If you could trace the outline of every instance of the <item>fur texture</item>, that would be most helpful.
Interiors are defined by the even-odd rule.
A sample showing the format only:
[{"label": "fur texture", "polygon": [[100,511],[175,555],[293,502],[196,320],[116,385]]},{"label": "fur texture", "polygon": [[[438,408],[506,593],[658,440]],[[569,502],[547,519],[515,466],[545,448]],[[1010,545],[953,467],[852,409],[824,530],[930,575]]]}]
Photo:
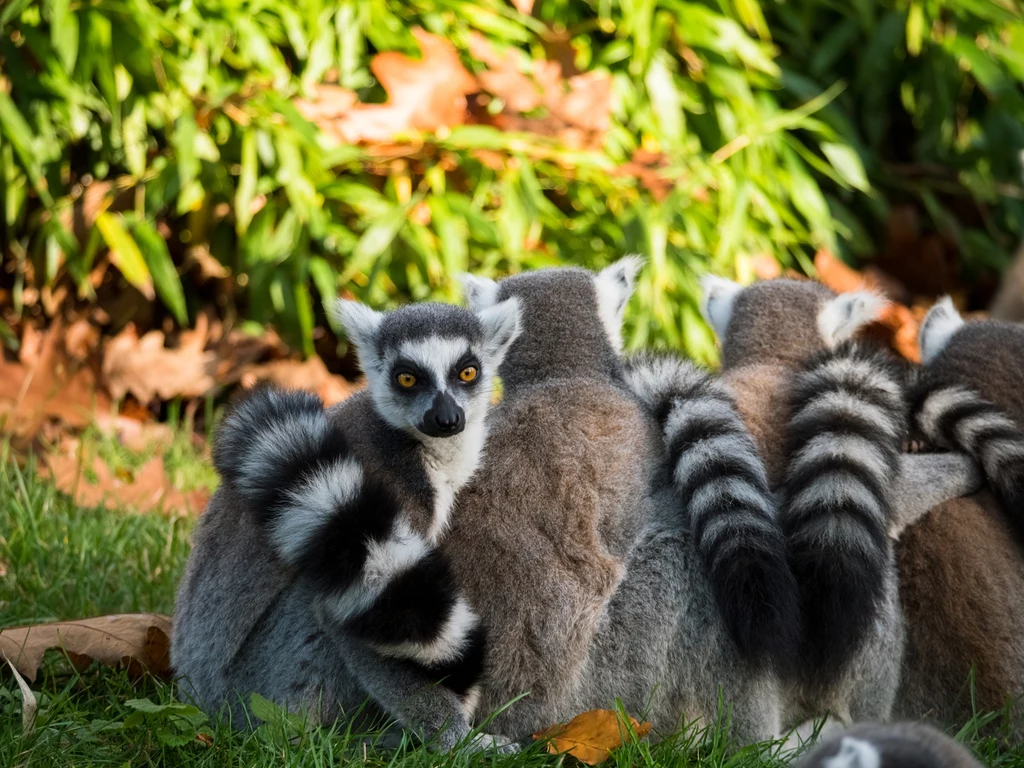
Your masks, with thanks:
[{"label": "fur texture", "polygon": [[[248,717],[240,698],[254,691],[325,721],[355,711],[369,694],[375,707],[426,736],[439,731],[442,745],[451,746],[468,736],[485,658],[484,630],[469,603],[460,593],[447,560],[437,547],[454,495],[475,471],[483,442],[492,376],[518,332],[518,306],[513,300],[478,313],[424,304],[383,315],[351,306],[340,312],[361,344],[362,364],[374,369],[369,388],[327,412],[313,395],[259,388],[236,407],[221,426],[214,447],[214,463],[225,481],[204,514],[178,597],[172,655],[184,692],[213,714],[227,703],[234,718]],[[439,414],[451,429],[439,429]]]},{"label": "fur texture", "polygon": [[467,293],[473,305],[515,296],[523,308],[524,333],[510,351],[500,372],[506,391],[492,418],[486,463],[459,500],[451,532],[443,543],[463,587],[495,642],[488,653],[480,710],[488,713],[527,693],[495,719],[493,728],[515,739],[587,709],[612,706],[618,697],[631,712],[642,712],[665,732],[676,729],[683,715],[714,721],[722,694],[733,709],[733,733],[742,743],[780,732],[777,683],[773,675],[739,656],[714,599],[704,565],[695,548],[666,464],[667,450],[658,423],[625,384],[615,338],[603,318],[619,316],[632,288],[623,268],[615,264],[600,275],[577,269],[551,269],[515,276],[496,284],[479,278],[469,280]]},{"label": "fur texture", "polygon": [[737,646],[744,657],[782,669],[790,665],[799,648],[800,620],[797,585],[787,560],[786,545],[764,467],[752,438],[725,387],[688,361],[671,357],[637,356],[628,362],[627,381],[657,418],[666,443],[672,476],[684,507],[694,544],[704,563],[715,599]]},{"label": "fur texture", "polygon": [[826,741],[799,762],[799,768],[982,768],[980,764],[968,750],[940,731],[923,723],[906,722],[891,724],[860,723]]},{"label": "fur texture", "polygon": [[[962,454],[900,456],[901,475],[895,490],[890,536],[899,536],[896,546],[900,598],[890,606],[903,611],[904,621],[895,625],[889,612],[847,669],[847,683],[816,691],[796,691],[806,717],[825,707],[850,719],[884,717],[887,709],[900,718],[940,717],[944,722],[961,724],[973,714],[967,683],[973,665],[979,710],[1000,709],[1007,696],[1024,690],[1022,583],[1024,558],[991,494],[960,498],[979,489],[979,473]],[[804,331],[830,293],[818,284],[779,281],[783,287],[743,297],[747,322],[736,322],[735,333],[725,341],[722,358],[730,362],[723,374],[765,455],[773,487],[784,480],[785,408],[793,362],[820,349],[820,340]],[[985,348],[964,361],[964,367],[993,376],[1005,391],[1008,381],[982,358],[993,351]],[[903,623],[906,632],[902,671],[892,669],[903,644],[891,631]],[[890,670],[903,677],[898,690],[892,690]],[[772,346],[773,329],[780,332],[779,344]]]},{"label": "fur texture", "polygon": [[[984,321],[965,324],[947,297],[932,307],[921,326],[920,345],[925,368],[918,384],[914,410],[916,423],[927,438],[936,444],[965,452],[978,460],[994,493],[1020,532],[1024,535],[1024,394],[1024,365],[1017,356],[1024,353],[1024,327],[996,321]],[[993,355],[982,370],[972,370],[969,366],[986,353]]]},{"label": "fur texture", "polygon": [[892,552],[888,531],[891,516],[890,499],[897,472],[898,458],[906,425],[906,407],[899,368],[886,354],[848,342],[811,358],[793,378],[787,451],[789,458],[781,520],[789,543],[792,566],[801,585],[805,630],[804,658],[821,678],[832,679],[862,643],[879,617],[879,606],[885,601],[886,571],[891,569]]}]

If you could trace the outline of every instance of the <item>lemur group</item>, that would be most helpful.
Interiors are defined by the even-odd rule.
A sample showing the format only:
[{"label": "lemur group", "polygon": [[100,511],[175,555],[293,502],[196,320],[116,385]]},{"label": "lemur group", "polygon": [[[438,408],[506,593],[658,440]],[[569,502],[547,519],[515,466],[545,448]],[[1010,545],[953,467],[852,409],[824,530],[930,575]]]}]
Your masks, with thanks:
[{"label": "lemur group", "polygon": [[721,371],[712,375],[678,354],[623,354],[621,324],[643,262],[628,256],[597,273],[577,268],[542,269],[499,280],[463,277],[468,307],[422,302],[384,313],[341,299],[330,308],[358,352],[367,386],[330,409],[312,394],[259,386],[234,405],[216,434],[212,459],[223,482],[198,523],[176,606],[171,656],[183,697],[244,729],[259,724],[247,707],[253,692],[321,724],[390,722],[441,749],[516,751],[533,732],[589,709],[622,706],[654,724],[653,738],[676,733],[684,722],[726,723],[735,745],[788,736],[806,765],[832,768],[976,765],[968,753],[926,722],[964,723],[976,708],[1000,711],[1024,686],[1024,326],[962,319],[948,299],[938,302],[921,325],[921,365],[900,360],[862,334],[885,302],[868,291],[838,294],[811,280],[775,279],[744,287],[723,278],[705,277],[701,310],[721,341]]}]

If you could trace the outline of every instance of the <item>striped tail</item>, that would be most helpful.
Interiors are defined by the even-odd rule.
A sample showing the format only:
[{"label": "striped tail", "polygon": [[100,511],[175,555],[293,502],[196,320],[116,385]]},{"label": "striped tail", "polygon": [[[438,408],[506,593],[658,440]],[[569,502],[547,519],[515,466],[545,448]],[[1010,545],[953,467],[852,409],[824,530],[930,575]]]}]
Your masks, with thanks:
[{"label": "striped tail", "polygon": [[938,445],[965,453],[978,461],[984,472],[987,483],[1020,532],[1024,534],[1024,429],[1000,406],[988,400],[971,387],[938,380],[926,372],[917,391],[912,412],[915,422],[928,439]]},{"label": "striped tail", "polygon": [[685,507],[696,548],[704,564],[717,605],[740,652],[749,659],[783,669],[793,664],[800,637],[799,592],[787,559],[785,538],[776,518],[775,504],[757,448],[725,386],[687,361],[669,357],[642,357],[627,363],[627,379],[636,394],[653,411],[664,433],[673,472],[673,482]]},{"label": "striped tail", "polygon": [[220,428],[213,449],[214,464],[221,476],[247,503],[280,559],[303,573],[314,586],[326,611],[350,633],[385,655],[408,660],[462,696],[469,699],[483,669],[485,638],[480,622],[457,588],[450,566],[441,553],[407,525],[398,497],[385,485],[364,472],[341,432],[329,423],[321,401],[312,394],[259,387],[230,413]]},{"label": "striped tail", "polygon": [[805,658],[822,673],[838,674],[872,627],[885,593],[885,574],[891,567],[891,545],[887,532],[890,515],[890,493],[898,471],[901,446],[906,429],[906,406],[902,368],[888,353],[847,342],[812,359],[795,378],[791,413],[788,425],[789,456],[781,521],[789,543],[791,564],[800,586],[805,627]]}]

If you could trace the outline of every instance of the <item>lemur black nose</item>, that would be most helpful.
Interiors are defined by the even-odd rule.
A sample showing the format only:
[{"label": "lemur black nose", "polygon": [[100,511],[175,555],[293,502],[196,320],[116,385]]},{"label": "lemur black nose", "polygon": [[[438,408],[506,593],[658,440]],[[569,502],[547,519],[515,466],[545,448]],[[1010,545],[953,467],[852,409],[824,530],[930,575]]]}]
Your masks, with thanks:
[{"label": "lemur black nose", "polygon": [[461,412],[447,411],[449,412],[438,412],[435,417],[435,422],[440,430],[444,432],[453,432],[462,426],[463,417]]},{"label": "lemur black nose", "polygon": [[425,419],[425,431],[435,437],[444,437],[456,435],[464,429],[465,423],[465,416],[463,411],[450,395],[439,393],[435,396],[432,406]]}]

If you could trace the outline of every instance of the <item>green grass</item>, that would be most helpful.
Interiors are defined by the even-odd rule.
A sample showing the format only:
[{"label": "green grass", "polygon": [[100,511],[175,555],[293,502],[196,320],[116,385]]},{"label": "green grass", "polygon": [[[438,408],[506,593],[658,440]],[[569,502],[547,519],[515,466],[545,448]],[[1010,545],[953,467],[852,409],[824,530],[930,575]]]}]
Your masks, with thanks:
[{"label": "green grass", "polygon": [[[326,766],[352,762],[383,766],[483,765],[513,768],[561,767],[565,759],[546,754],[540,743],[515,756],[439,754],[409,744],[393,751],[374,745],[374,734],[347,733],[342,728],[312,729],[282,713],[253,733],[239,733],[209,723],[202,714],[175,701],[173,685],[153,679],[131,680],[126,672],[95,665],[77,674],[58,653],[50,653],[33,687],[40,701],[38,722],[32,735],[22,736],[20,692],[8,669],[0,673],[0,766]],[[4,450],[0,449],[0,564],[7,572],[0,580],[0,627],[84,617],[108,613],[149,611],[171,613],[175,588],[186,559],[191,520],[77,508],[32,471],[19,469]],[[608,766],[748,767],[781,765],[779,745],[757,745],[731,753],[721,730],[689,728],[659,745],[632,744],[616,752]],[[999,735],[978,736],[978,717],[961,734],[989,766],[1024,766],[1024,747],[1008,751]],[[211,746],[195,739],[197,732],[210,735]]]}]

